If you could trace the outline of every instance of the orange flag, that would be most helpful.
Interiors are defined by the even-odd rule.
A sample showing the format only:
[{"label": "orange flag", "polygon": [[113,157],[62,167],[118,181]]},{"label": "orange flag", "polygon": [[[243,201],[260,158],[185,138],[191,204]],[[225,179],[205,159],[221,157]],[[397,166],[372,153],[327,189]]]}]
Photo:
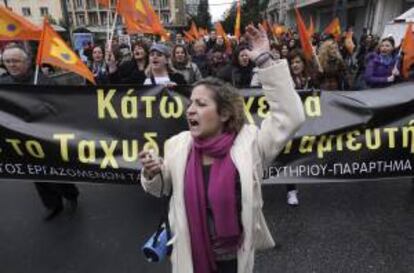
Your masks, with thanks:
[{"label": "orange flag", "polygon": [[339,18],[335,17],[332,22],[328,25],[324,31],[325,34],[331,34],[336,38],[334,39],[338,40],[341,34],[341,28]]},{"label": "orange flag", "polygon": [[313,49],[311,43],[311,41],[308,30],[306,28],[305,24],[299,11],[297,8],[295,8],[298,31],[303,52],[305,56],[308,61],[311,61],[313,56]]},{"label": "orange flag", "polygon": [[41,33],[41,29],[30,22],[21,16],[14,13],[8,9],[0,5],[0,40],[39,40]]},{"label": "orange flag", "polygon": [[200,35],[198,31],[198,29],[194,21],[192,21],[191,26],[189,32],[189,34],[193,36],[196,40],[197,39],[201,36]]},{"label": "orange flag", "polygon": [[152,30],[152,34],[160,35],[163,39],[170,39],[160,20],[158,16],[155,12],[148,0],[119,0],[117,3],[117,12],[125,18],[128,16],[130,21],[136,21],[142,26],[148,27]]},{"label": "orange flag", "polygon": [[274,26],[273,24],[272,31],[274,36],[279,37],[284,33],[286,32],[286,31],[285,27],[281,25],[275,24]]},{"label": "orange flag", "polygon": [[133,35],[131,34],[144,33],[150,34],[152,33],[152,29],[150,26],[144,25],[134,20],[129,16],[125,17],[124,16],[126,28],[128,34]]},{"label": "orange flag", "polygon": [[310,25],[308,31],[310,37],[312,37],[313,36],[315,32],[315,28],[313,18],[311,15],[310,21]]},{"label": "orange flag", "polygon": [[241,16],[241,12],[240,1],[237,1],[237,10],[235,24],[234,30],[234,34],[237,40],[241,39],[240,38],[240,30]]},{"label": "orange flag", "polygon": [[97,0],[99,4],[100,4],[105,7],[109,7],[110,5],[110,1],[112,0]]},{"label": "orange flag", "polygon": [[185,31],[183,31],[184,35],[184,39],[188,42],[191,42],[195,40],[195,39],[189,32]]},{"label": "orange flag", "polygon": [[263,19],[261,23],[261,24],[266,32],[267,33],[268,33],[270,28],[269,27],[268,23],[266,19]]},{"label": "orange flag", "polygon": [[50,64],[73,72],[80,75],[95,84],[94,75],[88,68],[72,50],[59,36],[53,29],[45,19],[43,30],[40,41],[36,62],[37,65],[44,63]]},{"label": "orange flag", "polygon": [[226,48],[226,52],[227,54],[231,54],[232,50],[232,48],[229,40],[228,39],[227,35],[220,21],[219,21],[215,23],[215,27],[216,31],[217,34],[223,37],[225,44]]},{"label": "orange flag", "polygon": [[402,50],[404,54],[403,61],[402,74],[405,79],[408,79],[411,66],[414,65],[414,34],[413,30],[414,26],[414,23],[411,22],[407,27],[406,33],[405,34],[403,43],[401,49]]},{"label": "orange flag", "polygon": [[353,41],[353,31],[351,30],[346,32],[346,36],[344,42],[344,47],[347,49],[348,53],[352,55],[356,46],[355,45]]}]

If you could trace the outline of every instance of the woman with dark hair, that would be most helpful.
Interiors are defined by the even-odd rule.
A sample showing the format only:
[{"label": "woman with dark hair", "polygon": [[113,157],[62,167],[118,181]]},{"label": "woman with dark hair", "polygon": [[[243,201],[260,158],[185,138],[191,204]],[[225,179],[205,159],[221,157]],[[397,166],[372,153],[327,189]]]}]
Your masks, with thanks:
[{"label": "woman with dark hair", "polygon": [[289,55],[290,50],[289,49],[288,45],[286,44],[282,44],[280,48],[281,58],[283,59],[287,59]]},{"label": "woman with dark hair", "polygon": [[145,74],[145,70],[148,65],[149,55],[149,51],[147,45],[143,42],[137,42],[132,46],[133,52],[133,58],[130,60],[124,62],[119,68],[117,67],[113,68],[116,70],[111,71],[111,82],[115,83],[130,84],[135,84],[142,85],[144,82],[146,77]]},{"label": "woman with dark hair", "polygon": [[150,49],[149,60],[149,64],[145,72],[146,78],[143,84],[146,85],[171,85],[169,84],[178,85],[188,84],[187,83],[182,75],[176,72],[174,68],[172,68],[169,58],[170,58],[170,48],[163,44],[158,43],[153,45]]},{"label": "woman with dark hair", "polygon": [[171,260],[173,273],[253,273],[255,250],[273,247],[274,242],[267,226],[262,210],[263,203],[261,189],[263,168],[270,165],[305,119],[301,100],[294,90],[286,61],[274,62],[271,58],[269,43],[265,30],[260,26],[260,31],[249,25],[246,31],[253,47],[247,53],[250,59],[255,61],[259,69],[259,75],[269,107],[269,116],[264,119],[260,127],[245,123],[244,106],[243,99],[230,84],[210,78],[197,82],[193,88],[186,114],[189,130],[172,137],[165,143],[164,160],[154,158],[149,151],[142,151],[139,155],[143,168],[141,172],[141,182],[144,189],[152,194],[159,196],[162,182],[164,185],[164,194],[172,193],[169,206],[169,219],[173,236]]},{"label": "woman with dark hair", "polygon": [[370,34],[366,34],[361,41],[356,57],[358,66],[358,68],[356,76],[356,81],[354,85],[355,89],[359,90],[364,89],[366,89],[366,85],[365,82],[364,77],[366,66],[366,60],[367,56],[371,55],[375,51],[378,44],[378,40],[372,35]]},{"label": "woman with dark hair", "polygon": [[393,37],[388,37],[381,40],[379,47],[378,52],[370,55],[367,59],[368,59],[366,68],[365,73],[365,80],[368,85],[373,88],[378,87],[385,87],[390,85],[394,83],[400,74],[398,69],[396,66],[398,59],[395,53],[395,43]]},{"label": "woman with dark hair", "polygon": [[305,90],[309,90],[316,87],[315,84],[316,80],[315,79],[315,75],[314,70],[305,58],[305,57],[302,51],[298,49],[291,51],[288,58],[288,62],[290,67],[291,74],[295,85],[295,89]]},{"label": "woman with dark hair", "polygon": [[246,46],[241,46],[234,51],[233,56],[232,63],[227,65],[220,70],[217,76],[221,79],[232,84],[235,87],[240,88],[245,87],[249,87],[252,81],[254,64],[250,59],[248,53],[250,49]]},{"label": "woman with dark hair", "polygon": [[[291,51],[288,57],[288,61],[292,77],[296,90],[304,90],[308,91],[315,87],[314,83],[315,83],[314,77],[315,75],[301,50],[296,49]],[[298,192],[296,184],[287,184],[286,187],[287,190],[286,199],[288,205],[295,206],[299,205]]]},{"label": "woman with dark hair", "polygon": [[202,77],[201,73],[197,65],[191,61],[191,57],[188,52],[184,45],[175,45],[172,50],[172,55],[171,59],[173,68],[179,73],[183,76],[187,83],[187,84],[191,84],[201,79]]},{"label": "woman with dark hair", "polygon": [[92,49],[92,59],[88,64],[89,69],[91,70],[94,75],[95,80],[96,84],[100,85],[109,83],[109,73],[106,62],[105,62],[104,58],[105,54],[104,47],[99,45],[95,45]]},{"label": "woman with dark hair", "polygon": [[274,43],[273,42],[270,46],[272,55],[274,60],[278,60],[281,59],[281,53],[280,46],[278,44]]},{"label": "woman with dark hair", "polygon": [[211,53],[210,56],[210,62],[208,66],[208,72],[209,76],[217,77],[219,73],[226,64],[227,60],[227,55],[220,50],[218,49],[213,48]]}]

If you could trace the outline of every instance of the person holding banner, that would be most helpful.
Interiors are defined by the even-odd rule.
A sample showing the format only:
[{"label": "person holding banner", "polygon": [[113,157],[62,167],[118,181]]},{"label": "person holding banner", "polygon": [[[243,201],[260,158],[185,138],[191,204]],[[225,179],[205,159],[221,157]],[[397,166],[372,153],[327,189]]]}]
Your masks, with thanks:
[{"label": "person holding banner", "polygon": [[[8,71],[8,75],[0,78],[0,84],[9,84],[32,85],[34,81],[34,72],[32,68],[31,55],[23,46],[15,43],[10,43],[3,49],[2,58],[7,71]],[[47,210],[43,220],[48,221],[53,219],[63,211],[63,198],[67,199],[70,210],[73,211],[76,209],[79,192],[75,185],[67,183],[51,183],[35,182],[36,189],[43,203]],[[39,74],[38,83],[44,85],[54,85],[56,83],[42,74]]]},{"label": "person holding banner", "polygon": [[269,166],[305,120],[302,103],[295,90],[286,60],[274,61],[270,52],[269,43],[265,30],[261,25],[258,29],[251,25],[246,28],[246,35],[252,46],[247,52],[250,59],[259,67],[258,73],[269,107],[269,115],[263,121],[260,128],[245,122],[243,99],[234,87],[217,79],[209,78],[197,82],[193,87],[189,105],[186,113],[189,130],[172,137],[165,143],[164,160],[154,157],[150,151],[141,151],[139,155],[142,164],[141,181],[143,187],[147,192],[159,196],[162,183],[165,195],[172,192],[169,210],[169,218],[173,237],[170,242],[173,247],[171,257],[172,273],[211,273],[215,272],[238,273],[253,273],[255,251],[272,247],[274,242],[265,220],[262,210],[263,203],[261,188],[263,169]]}]

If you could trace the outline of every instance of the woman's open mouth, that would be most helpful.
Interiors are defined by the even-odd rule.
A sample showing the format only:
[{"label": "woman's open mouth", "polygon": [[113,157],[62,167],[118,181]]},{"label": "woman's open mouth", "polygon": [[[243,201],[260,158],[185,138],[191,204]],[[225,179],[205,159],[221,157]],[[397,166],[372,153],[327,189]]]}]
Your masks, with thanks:
[{"label": "woman's open mouth", "polygon": [[192,128],[197,127],[199,124],[199,122],[193,119],[188,119],[188,123],[191,129]]}]

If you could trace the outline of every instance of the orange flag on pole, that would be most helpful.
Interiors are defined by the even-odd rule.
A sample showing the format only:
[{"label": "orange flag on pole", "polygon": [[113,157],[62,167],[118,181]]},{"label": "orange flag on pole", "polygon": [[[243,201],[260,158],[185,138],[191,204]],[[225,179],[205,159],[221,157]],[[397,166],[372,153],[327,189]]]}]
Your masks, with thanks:
[{"label": "orange flag on pole", "polygon": [[134,19],[129,16],[125,17],[124,16],[126,28],[128,34],[133,35],[131,34],[144,33],[151,34],[153,30],[152,29],[151,27],[142,24],[137,21],[133,20]]},{"label": "orange flag on pole", "polygon": [[198,31],[198,29],[194,21],[192,21],[191,26],[189,32],[189,34],[193,36],[196,40],[197,39],[201,36],[200,35]]},{"label": "orange flag on pole", "polygon": [[72,50],[59,36],[53,29],[45,19],[42,33],[37,55],[36,64],[40,66],[42,63],[46,63],[52,65],[65,69],[80,75],[95,84],[94,75],[88,68]]},{"label": "orange flag on pole", "polygon": [[325,34],[330,34],[334,36],[336,40],[338,40],[341,34],[341,28],[339,18],[335,17],[332,22],[328,25],[324,31]]},{"label": "orange flag on pole", "polygon": [[237,3],[236,19],[235,21],[234,34],[237,40],[241,39],[240,38],[240,32],[241,16],[241,12],[240,1],[238,0]]},{"label": "orange flag on pole", "polygon": [[152,34],[160,35],[163,39],[170,39],[160,20],[158,16],[155,12],[148,0],[119,0],[117,4],[117,12],[125,18],[130,16],[130,21],[136,20],[140,25],[148,27],[152,30]]},{"label": "orange flag on pole", "polygon": [[183,31],[184,35],[184,39],[188,42],[191,42],[195,40],[195,39],[189,32],[185,31]]},{"label": "orange flag on pole", "polygon": [[315,32],[315,28],[313,18],[311,15],[310,20],[310,25],[308,31],[310,37],[312,37],[313,36]]},{"label": "orange flag on pole", "polygon": [[303,52],[305,56],[308,61],[311,61],[313,56],[313,49],[311,43],[311,41],[308,30],[306,28],[305,24],[301,15],[298,9],[296,8],[295,8],[298,31],[299,36],[302,47]]},{"label": "orange flag on pole", "polygon": [[403,61],[402,74],[405,79],[408,79],[409,75],[410,68],[414,65],[414,22],[413,24],[412,22],[408,24],[403,43],[402,44],[401,49],[404,54]]},{"label": "orange flag on pole", "polygon": [[36,26],[21,16],[14,13],[8,9],[0,5],[0,40],[39,40],[41,33],[41,28]]},{"label": "orange flag on pole", "polygon": [[217,34],[223,37],[225,44],[226,48],[226,52],[227,54],[231,54],[232,50],[232,48],[229,40],[228,39],[227,35],[220,21],[219,21],[215,23],[215,27],[216,31]]}]

